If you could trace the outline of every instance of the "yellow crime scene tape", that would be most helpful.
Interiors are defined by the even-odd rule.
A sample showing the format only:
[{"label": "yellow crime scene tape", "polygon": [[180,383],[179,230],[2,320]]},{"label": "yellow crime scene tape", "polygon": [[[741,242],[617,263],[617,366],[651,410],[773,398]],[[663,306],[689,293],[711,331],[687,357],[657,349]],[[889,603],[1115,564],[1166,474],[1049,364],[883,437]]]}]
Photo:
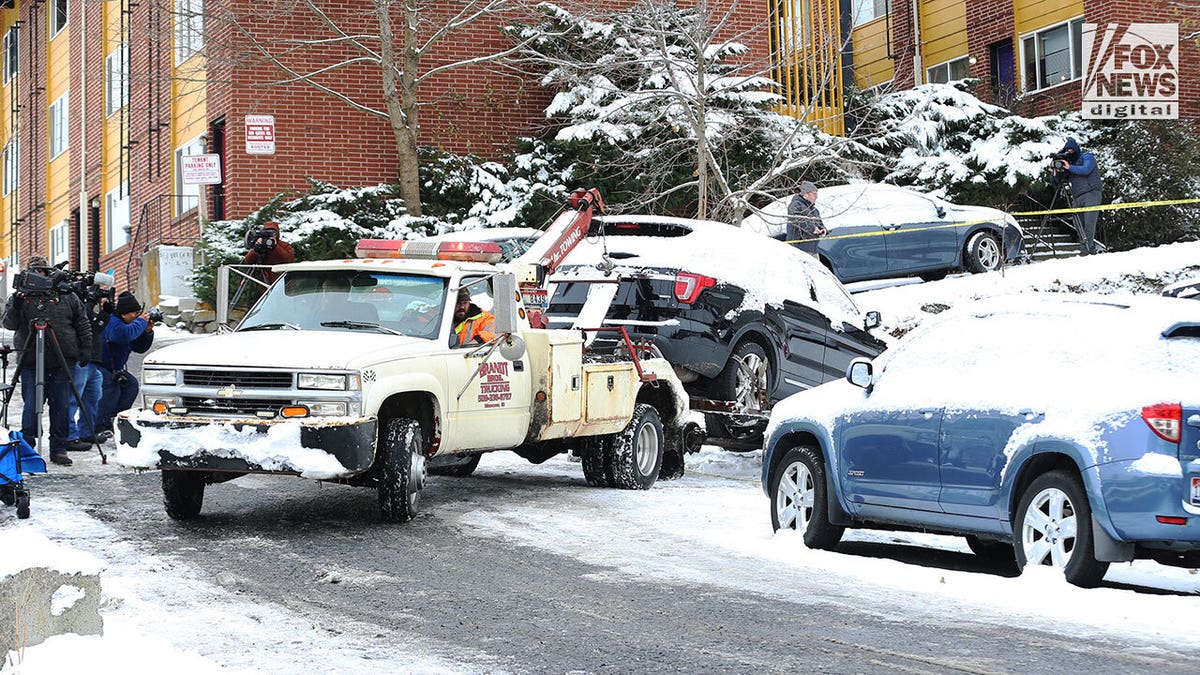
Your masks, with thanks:
[{"label": "yellow crime scene tape", "polygon": [[[1096,206],[1010,213],[1015,217],[1070,214],[1091,211],[1105,211],[1173,205],[1200,204],[1200,198],[1107,204]],[[881,236],[902,232],[909,233],[967,226],[985,223],[993,223],[996,219],[982,219],[971,221],[966,221],[912,228],[901,229],[897,228],[836,235],[827,235],[805,240],[787,240],[783,242],[790,244],[810,241],[831,240]]]}]

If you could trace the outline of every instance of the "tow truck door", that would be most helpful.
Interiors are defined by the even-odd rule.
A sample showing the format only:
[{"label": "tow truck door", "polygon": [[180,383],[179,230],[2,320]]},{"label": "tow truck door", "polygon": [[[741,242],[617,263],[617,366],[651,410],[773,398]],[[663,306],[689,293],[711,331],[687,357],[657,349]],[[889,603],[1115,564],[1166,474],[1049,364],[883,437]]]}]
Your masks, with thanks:
[{"label": "tow truck door", "polygon": [[[515,447],[525,440],[530,420],[531,384],[528,355],[522,352],[519,356],[508,350],[489,346],[476,345],[463,347],[451,346],[447,363],[449,412],[444,440],[454,449],[490,449]],[[490,277],[466,277],[452,287],[449,296],[452,303],[459,287],[465,286],[470,290],[474,304],[497,315],[501,313],[500,303],[511,303],[510,311],[517,311],[515,285],[503,291],[504,283],[494,283],[500,275]],[[448,339],[453,340],[453,318]],[[448,313],[453,317],[453,305]]]}]

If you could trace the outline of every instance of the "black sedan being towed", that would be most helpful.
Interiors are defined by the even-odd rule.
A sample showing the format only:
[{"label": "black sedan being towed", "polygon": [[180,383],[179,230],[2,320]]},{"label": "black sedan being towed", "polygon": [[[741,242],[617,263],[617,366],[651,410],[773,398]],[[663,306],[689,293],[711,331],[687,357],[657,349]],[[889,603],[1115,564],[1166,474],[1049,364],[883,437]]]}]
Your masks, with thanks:
[{"label": "black sedan being towed", "polygon": [[[880,322],[877,313],[863,314],[838,280],[812,257],[777,241],[718,222],[650,216],[603,216],[594,220],[588,239],[577,246],[556,276],[548,313],[551,327],[624,326],[632,338],[651,340],[673,366],[693,397],[735,402],[737,411],[755,411],[796,392],[842,376],[853,357],[878,355],[886,345],[868,332]],[[754,435],[752,416],[710,414],[706,415],[709,436],[741,438]]]}]

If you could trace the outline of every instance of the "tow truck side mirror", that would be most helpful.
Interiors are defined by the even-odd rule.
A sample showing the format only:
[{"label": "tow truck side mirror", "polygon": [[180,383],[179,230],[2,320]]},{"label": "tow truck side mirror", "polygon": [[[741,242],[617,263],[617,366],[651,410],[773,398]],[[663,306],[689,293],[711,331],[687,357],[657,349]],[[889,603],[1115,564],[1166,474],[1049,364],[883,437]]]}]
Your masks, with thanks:
[{"label": "tow truck side mirror", "polygon": [[515,276],[510,273],[499,273],[492,278],[493,289],[493,314],[495,318],[496,334],[509,334],[518,332],[517,304],[519,297]]},{"label": "tow truck side mirror", "polygon": [[882,322],[881,315],[878,311],[872,310],[866,313],[865,317],[864,326],[866,330],[870,330],[880,326]]}]

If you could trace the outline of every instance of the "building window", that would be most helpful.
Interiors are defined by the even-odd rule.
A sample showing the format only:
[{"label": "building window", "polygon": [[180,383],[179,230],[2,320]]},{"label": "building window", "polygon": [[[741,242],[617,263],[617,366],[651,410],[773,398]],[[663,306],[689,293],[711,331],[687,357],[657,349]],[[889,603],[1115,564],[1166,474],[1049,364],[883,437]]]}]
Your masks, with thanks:
[{"label": "building window", "polygon": [[1028,92],[1055,86],[1082,77],[1082,30],[1083,18],[1082,17],[1021,37],[1021,49],[1023,90]]},{"label": "building window", "polygon": [[176,66],[204,48],[204,0],[175,0],[175,60]]},{"label": "building window", "polygon": [[69,147],[69,93],[62,96],[51,104],[49,112],[49,145],[50,159],[54,159]]},{"label": "building window", "polygon": [[123,43],[106,57],[106,115],[111,115],[127,105],[129,93],[128,70],[128,43]]},{"label": "building window", "polygon": [[131,224],[129,191],[127,183],[115,190],[108,192],[105,197],[106,252],[112,252],[128,243]]},{"label": "building window", "polygon": [[18,29],[14,26],[7,31],[4,36],[4,83],[8,83],[18,73],[19,55]]},{"label": "building window", "polygon": [[175,174],[174,182],[176,199],[176,216],[198,207],[199,203],[200,186],[196,184],[183,184],[181,171],[182,157],[191,155],[204,154],[206,149],[203,138],[199,137],[179,148],[175,152],[175,160],[174,164]]},{"label": "building window", "polygon": [[49,234],[49,264],[55,265],[61,262],[69,260],[69,225],[67,221],[64,221],[59,224],[51,228]]},{"label": "building window", "polygon": [[15,190],[19,182],[19,140],[14,138],[7,143],[4,148],[3,163],[3,194],[7,196]]},{"label": "building window", "polygon": [[959,80],[968,77],[969,57],[963,57],[942,63],[927,69],[926,78],[926,83],[946,83],[955,80]]},{"label": "building window", "polygon": [[854,14],[854,25],[862,24],[887,15],[890,11],[889,0],[853,0]]},{"label": "building window", "polygon": [[66,26],[68,19],[68,0],[52,0],[52,6],[49,11],[48,15],[49,19],[49,30],[51,39],[55,36]]}]

